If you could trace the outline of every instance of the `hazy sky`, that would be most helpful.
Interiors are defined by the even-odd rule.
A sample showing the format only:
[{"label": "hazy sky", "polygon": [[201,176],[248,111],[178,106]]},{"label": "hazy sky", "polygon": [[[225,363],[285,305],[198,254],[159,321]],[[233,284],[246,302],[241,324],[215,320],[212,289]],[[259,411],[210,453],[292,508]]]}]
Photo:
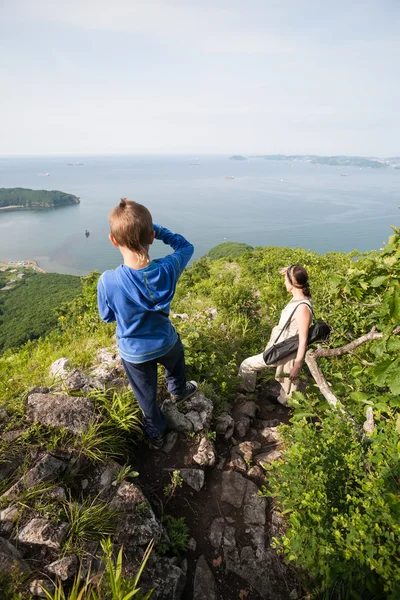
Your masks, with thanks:
[{"label": "hazy sky", "polygon": [[379,0],[187,0],[0,0],[0,154],[106,153],[290,153],[351,154],[387,156],[400,155],[400,0]]}]

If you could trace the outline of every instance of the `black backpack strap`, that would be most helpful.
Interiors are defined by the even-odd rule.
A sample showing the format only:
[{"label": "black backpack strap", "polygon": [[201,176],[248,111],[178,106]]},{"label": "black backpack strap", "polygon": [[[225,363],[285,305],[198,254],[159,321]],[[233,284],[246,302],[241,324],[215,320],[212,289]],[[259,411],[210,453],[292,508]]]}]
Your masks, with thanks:
[{"label": "black backpack strap", "polygon": [[300,305],[303,304],[307,305],[311,312],[312,318],[313,321],[314,319],[314,314],[313,310],[311,306],[308,302],[304,301],[300,301],[297,305],[292,312],[290,316],[284,326],[281,330],[278,336],[274,342],[274,346],[277,343],[282,334],[288,327],[290,323],[295,312]]}]

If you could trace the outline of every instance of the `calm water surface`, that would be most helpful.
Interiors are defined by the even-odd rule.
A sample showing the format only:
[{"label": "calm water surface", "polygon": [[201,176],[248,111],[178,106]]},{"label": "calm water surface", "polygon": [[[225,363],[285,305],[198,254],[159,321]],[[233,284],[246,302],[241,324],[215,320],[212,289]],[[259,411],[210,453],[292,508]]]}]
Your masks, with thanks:
[{"label": "calm water surface", "polygon": [[[152,156],[54,157],[0,158],[0,187],[21,187],[64,191],[80,196],[81,204],[45,211],[0,212],[0,260],[35,259],[47,271],[84,275],[94,269],[103,270],[117,266],[121,255],[108,241],[108,214],[122,196],[139,201],[149,208],[155,221],[186,236],[195,246],[195,258],[202,256],[212,247],[224,241],[245,242],[253,246],[275,245],[307,248],[319,252],[379,249],[391,233],[390,225],[398,225],[400,170],[380,169],[337,168],[297,162],[275,162],[256,159],[245,161],[233,161],[221,156]],[[152,248],[152,258],[165,254],[166,246],[157,241]],[[67,166],[68,162],[83,162],[82,166]],[[84,237],[85,228],[90,231],[90,238]]]}]

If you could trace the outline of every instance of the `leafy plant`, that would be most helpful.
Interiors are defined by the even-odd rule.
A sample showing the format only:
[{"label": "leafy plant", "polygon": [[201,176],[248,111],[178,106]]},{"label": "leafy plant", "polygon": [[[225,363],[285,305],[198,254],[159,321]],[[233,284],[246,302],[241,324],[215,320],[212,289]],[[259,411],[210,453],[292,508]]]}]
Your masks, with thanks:
[{"label": "leafy plant", "polygon": [[170,515],[163,516],[162,522],[171,543],[171,549],[174,554],[179,555],[187,551],[190,534],[189,535],[189,530],[184,517],[177,518]]}]

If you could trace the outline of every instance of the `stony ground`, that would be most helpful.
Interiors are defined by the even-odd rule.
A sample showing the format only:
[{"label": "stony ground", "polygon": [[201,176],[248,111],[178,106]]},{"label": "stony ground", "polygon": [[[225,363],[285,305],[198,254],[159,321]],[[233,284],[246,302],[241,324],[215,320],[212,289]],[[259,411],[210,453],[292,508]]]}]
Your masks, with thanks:
[{"label": "stony ground", "polygon": [[[32,597],[43,597],[42,586],[51,588],[57,577],[68,583],[79,568],[78,556],[65,554],[63,547],[70,528],[63,518],[54,519],[54,515],[24,511],[22,520],[18,495],[38,484],[50,482],[49,497],[62,500],[70,492],[72,479],[74,493],[79,501],[97,496],[120,514],[113,537],[115,548],[123,544],[126,573],[135,573],[147,544],[154,539],[155,546],[142,581],[143,588],[156,585],[155,600],[294,600],[302,595],[295,574],[270,545],[271,538],[282,531],[282,519],[269,498],[261,497],[258,492],[265,481],[264,465],[280,458],[279,424],[288,420],[288,409],[282,407],[261,389],[254,397],[238,394],[230,410],[214,418],[212,402],[200,391],[183,404],[177,406],[167,401],[163,407],[170,427],[166,443],[161,451],[153,451],[143,442],[138,445],[131,467],[140,474],[134,481],[124,479],[121,466],[114,462],[95,467],[68,452],[38,453],[31,457],[28,471],[1,495],[0,532],[0,572],[16,562],[29,575]],[[94,416],[94,405],[88,398],[70,396],[59,389],[86,390],[106,384],[124,385],[117,358],[106,350],[99,358],[99,364],[89,375],[70,369],[65,358],[52,366],[53,374],[64,382],[61,388],[37,388],[29,394],[26,407],[26,420],[54,427],[62,426],[79,436]],[[190,540],[187,552],[174,557],[164,524],[168,514],[176,519],[183,517],[189,529]],[[15,457],[16,464],[0,465],[0,480],[8,476],[24,457]],[[98,544],[87,543],[86,562],[92,562],[98,552]],[[6,431],[9,441],[17,439],[21,431]],[[178,481],[177,486],[166,488],[174,481]]]}]

